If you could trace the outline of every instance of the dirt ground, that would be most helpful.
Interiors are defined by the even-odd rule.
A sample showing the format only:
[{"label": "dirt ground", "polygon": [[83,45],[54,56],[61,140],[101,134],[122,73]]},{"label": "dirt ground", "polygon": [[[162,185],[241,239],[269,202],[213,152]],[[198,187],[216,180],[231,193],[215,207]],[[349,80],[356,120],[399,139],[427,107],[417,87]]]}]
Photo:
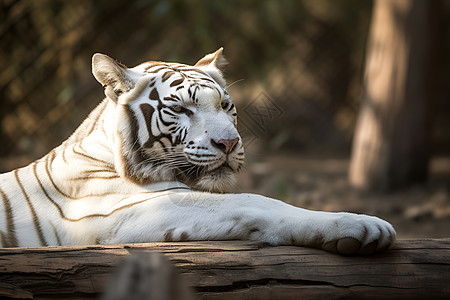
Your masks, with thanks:
[{"label": "dirt ground", "polygon": [[375,215],[389,221],[395,228],[399,238],[433,238],[450,237],[450,157],[441,157],[432,159],[430,166],[430,176],[427,184],[420,186],[416,186],[390,194],[366,194],[358,192],[351,188],[347,181],[348,158],[319,158],[285,154],[277,156],[261,157],[249,162],[245,171],[240,174],[239,183],[239,191],[253,192],[276,198],[297,206],[314,210],[343,211]]}]

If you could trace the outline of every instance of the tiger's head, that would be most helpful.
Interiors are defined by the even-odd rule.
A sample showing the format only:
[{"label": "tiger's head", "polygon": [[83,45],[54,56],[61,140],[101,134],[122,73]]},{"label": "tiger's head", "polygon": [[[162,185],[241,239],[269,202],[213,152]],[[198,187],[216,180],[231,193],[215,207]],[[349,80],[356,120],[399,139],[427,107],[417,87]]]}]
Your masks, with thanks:
[{"label": "tiger's head", "polygon": [[236,173],[242,167],[244,160],[244,152],[242,140],[237,130],[237,117],[235,105],[226,90],[226,82],[221,71],[226,62],[222,55],[222,48],[200,59],[194,66],[177,63],[156,62],[152,61],[143,63],[133,68],[129,68],[102,54],[94,54],[92,61],[92,67],[95,78],[104,86],[107,99],[114,107],[110,131],[114,146],[115,166],[120,175],[140,184],[165,181],[180,181],[196,189],[212,192],[227,192],[234,186]]}]

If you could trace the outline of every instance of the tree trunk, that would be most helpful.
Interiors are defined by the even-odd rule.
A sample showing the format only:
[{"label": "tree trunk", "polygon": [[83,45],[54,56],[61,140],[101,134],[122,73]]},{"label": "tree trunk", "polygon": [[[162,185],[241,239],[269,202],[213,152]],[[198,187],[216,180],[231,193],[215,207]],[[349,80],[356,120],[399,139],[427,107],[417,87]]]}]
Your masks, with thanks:
[{"label": "tree trunk", "polygon": [[[0,249],[0,298],[4,297],[28,299],[80,299],[97,298],[106,286],[114,288],[117,280],[111,286],[110,275],[116,273],[115,278],[133,281],[140,280],[138,275],[146,272],[131,272],[130,268],[116,267],[124,258],[130,259],[130,254],[143,254],[156,251],[164,254],[175,266],[183,280],[194,289],[200,299],[422,299],[450,299],[450,239],[401,240],[394,244],[393,248],[383,253],[364,257],[345,257],[315,249],[291,246],[269,247],[262,243],[240,241],[157,243],[95,246]],[[125,276],[117,276],[117,270],[125,270]],[[160,291],[165,284],[159,283],[155,288]],[[173,289],[176,285],[172,279],[169,284]],[[115,299],[137,299],[131,297]],[[135,282],[134,286],[140,286]]]},{"label": "tree trunk", "polygon": [[367,50],[362,104],[355,132],[349,175],[349,179],[352,185],[360,189],[384,192],[426,180],[428,160],[428,143],[427,102],[429,95],[427,88],[430,62],[430,6],[432,1],[412,0],[375,0]]}]

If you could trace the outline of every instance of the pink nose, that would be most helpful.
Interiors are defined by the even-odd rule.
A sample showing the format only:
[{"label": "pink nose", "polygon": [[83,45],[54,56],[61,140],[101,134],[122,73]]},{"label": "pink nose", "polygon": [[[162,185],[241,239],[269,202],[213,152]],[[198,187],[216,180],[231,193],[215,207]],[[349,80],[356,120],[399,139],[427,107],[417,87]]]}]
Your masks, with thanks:
[{"label": "pink nose", "polygon": [[239,137],[238,137],[234,139],[222,139],[218,141],[211,140],[211,142],[215,147],[219,149],[226,154],[228,154],[232,152],[236,145],[239,141]]}]

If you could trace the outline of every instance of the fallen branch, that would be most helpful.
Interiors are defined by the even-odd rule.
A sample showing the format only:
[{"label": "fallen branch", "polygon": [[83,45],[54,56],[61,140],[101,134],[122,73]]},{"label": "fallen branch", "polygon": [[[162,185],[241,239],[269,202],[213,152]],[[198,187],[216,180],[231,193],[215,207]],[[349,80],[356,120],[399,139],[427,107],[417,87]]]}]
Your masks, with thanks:
[{"label": "fallen branch", "polygon": [[391,249],[384,253],[363,257],[343,257],[320,250],[293,246],[268,247],[260,243],[238,241],[158,243],[95,246],[0,249],[0,296],[14,298],[35,299],[39,298],[82,299],[98,297],[105,287],[109,277],[115,270],[115,266],[126,257],[135,252],[161,252],[174,264],[188,284],[192,286],[203,299],[298,299],[299,295],[304,299],[335,299],[349,297],[359,299],[420,299],[424,298],[433,299],[450,298],[450,239],[416,239],[398,241]]}]

